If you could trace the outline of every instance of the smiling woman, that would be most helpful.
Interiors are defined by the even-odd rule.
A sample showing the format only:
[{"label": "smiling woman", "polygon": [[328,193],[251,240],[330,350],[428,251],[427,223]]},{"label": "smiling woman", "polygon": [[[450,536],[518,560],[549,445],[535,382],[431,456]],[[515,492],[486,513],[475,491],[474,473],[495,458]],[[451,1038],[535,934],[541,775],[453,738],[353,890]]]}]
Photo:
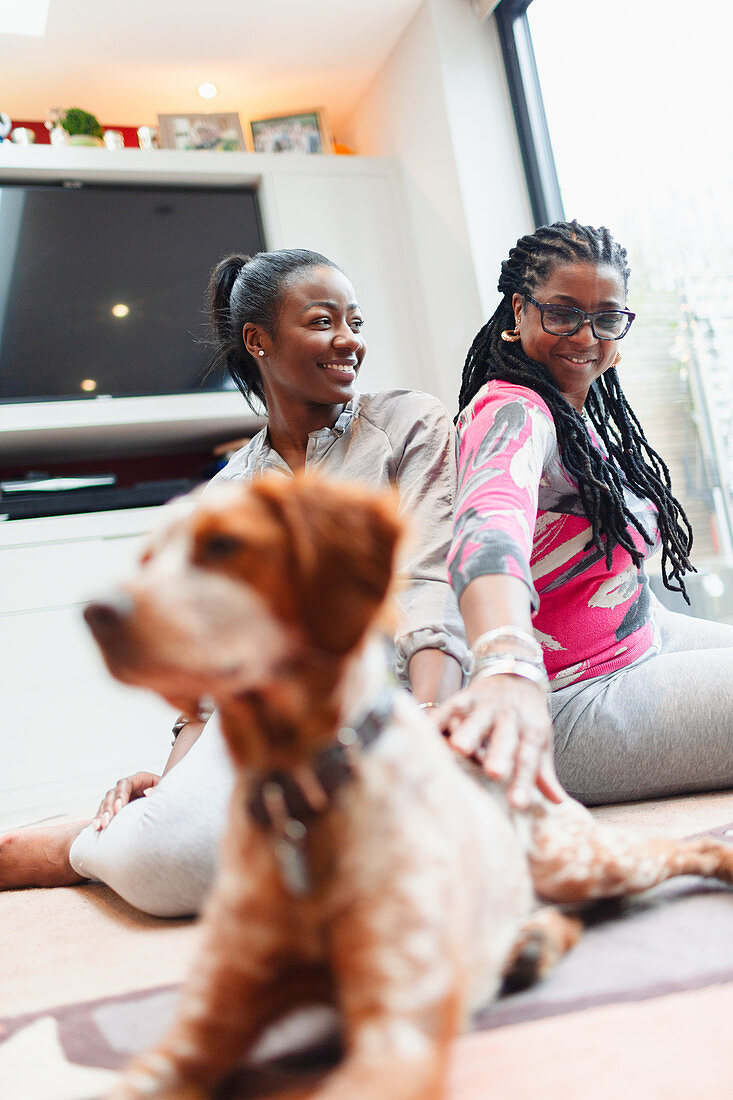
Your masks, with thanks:
[{"label": "smiling woman", "polygon": [[221,261],[212,274],[209,290],[215,360],[225,366],[248,402],[263,401],[268,415],[268,425],[232,458],[218,479],[251,479],[271,469],[291,477],[294,470],[315,468],[374,486],[397,489],[402,510],[410,516],[414,537],[410,554],[402,566],[407,583],[401,594],[405,620],[396,640],[396,671],[422,702],[435,702],[460,685],[464,643],[458,610],[448,584],[445,560],[450,538],[455,479],[453,428],[444,406],[427,394],[402,390],[359,395],[354,387],[367,349],[361,332],[364,323],[355,290],[344,273],[325,256],[308,250],[286,249],[254,256],[233,255]]},{"label": "smiling woman", "polygon": [[[324,426],[324,421],[335,422],[354,392],[354,386],[366,349],[361,333],[363,321],[353,288],[340,269],[323,264],[291,278],[279,311],[276,328],[271,332],[265,325],[248,322],[243,325],[243,343],[250,355],[257,358],[269,420],[268,429],[271,443],[292,468],[304,465],[308,432]],[[300,447],[292,437],[295,423],[301,431]],[[304,440],[302,436],[303,427],[309,427]]]},{"label": "smiling woman", "polygon": [[554,772],[568,791],[587,804],[633,800],[688,791],[724,788],[733,784],[730,748],[733,726],[733,629],[665,611],[650,594],[643,561],[661,547],[664,584],[683,595],[693,536],[683,510],[672,493],[667,466],[649,443],[624,395],[618,377],[619,345],[635,316],[625,307],[629,272],[626,253],[606,229],[559,221],[520,239],[502,265],[498,288],[503,297],[496,311],[474,340],[466,361],[459,403],[459,483],[455,532],[448,563],[474,655],[472,682],[442,710],[439,720],[459,750],[482,761],[487,774],[507,782],[512,802],[522,808],[539,792],[551,798],[563,797]]},{"label": "smiling woman", "polygon": [[[401,390],[359,395],[354,386],[366,351],[357,296],[345,274],[323,255],[305,250],[283,250],[252,257],[230,256],[215,267],[209,287],[214,357],[226,368],[249,403],[267,407],[268,425],[234,456],[214,480],[253,480],[272,470],[287,478],[299,467],[397,492],[400,510],[409,517],[412,538],[400,564],[404,582],[398,597],[402,612],[394,645],[394,670],[422,703],[437,704],[460,686],[467,650],[458,608],[449,584],[445,561],[450,540],[455,489],[455,442],[453,425],[444,407],[431,395]],[[146,772],[120,780],[104,797],[92,824],[83,822],[57,829],[23,830],[0,840],[0,886],[64,884],[96,876],[132,904],[155,915],[172,916],[197,911],[212,879],[233,776],[215,714],[205,728],[197,720],[177,722],[174,748],[162,778]],[[343,622],[336,584],[323,584],[322,615],[332,625]],[[241,625],[252,645],[260,644],[250,622]]]},{"label": "smiling woman", "polygon": [[563,264],[554,269],[550,276],[534,288],[539,300],[528,294],[514,293],[512,300],[517,332],[521,334],[522,348],[529,358],[546,365],[560,392],[577,411],[582,412],[591,384],[611,366],[619,354],[614,342],[627,332],[629,312],[625,310],[625,287],[619,272],[610,265]]},{"label": "smiling woman", "polygon": [[402,510],[410,515],[414,533],[412,549],[402,568],[408,582],[401,595],[406,620],[396,640],[397,671],[422,701],[435,702],[460,684],[464,644],[460,618],[448,585],[444,562],[450,537],[455,476],[453,430],[444,406],[427,394],[404,391],[358,394],[354,388],[367,348],[361,331],[364,323],[355,290],[343,272],[324,255],[306,250],[287,249],[248,257],[235,254],[221,261],[212,274],[209,289],[215,359],[227,369],[249,404],[265,403],[269,424],[230,460],[218,479],[250,479],[272,469],[290,477],[295,469],[313,467],[374,486],[397,489]]}]

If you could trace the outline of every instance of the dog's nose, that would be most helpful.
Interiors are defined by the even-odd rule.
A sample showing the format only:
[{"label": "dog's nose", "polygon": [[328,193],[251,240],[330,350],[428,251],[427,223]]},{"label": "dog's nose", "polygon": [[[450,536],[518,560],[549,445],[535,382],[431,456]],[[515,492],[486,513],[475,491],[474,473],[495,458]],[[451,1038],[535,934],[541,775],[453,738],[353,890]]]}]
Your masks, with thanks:
[{"label": "dog's nose", "polygon": [[125,624],[133,609],[133,602],[122,593],[105,599],[91,602],[85,606],[83,613],[86,622],[96,637],[106,637],[115,633]]}]

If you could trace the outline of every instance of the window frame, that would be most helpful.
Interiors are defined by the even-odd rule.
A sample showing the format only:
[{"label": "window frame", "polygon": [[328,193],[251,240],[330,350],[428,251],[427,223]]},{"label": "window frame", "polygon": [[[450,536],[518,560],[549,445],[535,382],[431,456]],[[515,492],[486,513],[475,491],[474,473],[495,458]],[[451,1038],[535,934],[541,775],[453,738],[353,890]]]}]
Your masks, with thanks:
[{"label": "window frame", "polygon": [[527,12],[532,0],[501,0],[494,12],[497,25],[532,212],[536,227],[566,219],[541,90]]}]

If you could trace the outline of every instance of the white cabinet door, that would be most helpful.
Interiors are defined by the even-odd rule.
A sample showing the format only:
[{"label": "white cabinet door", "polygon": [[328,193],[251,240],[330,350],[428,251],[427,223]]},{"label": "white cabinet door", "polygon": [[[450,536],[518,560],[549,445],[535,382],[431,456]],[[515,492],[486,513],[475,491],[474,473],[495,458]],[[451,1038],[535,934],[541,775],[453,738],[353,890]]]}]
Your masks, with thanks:
[{"label": "white cabinet door", "polygon": [[[123,775],[142,769],[161,772],[170,748],[170,728],[175,717],[172,708],[153,695],[117,684],[107,671],[81,615],[84,602],[123,578],[138,554],[144,536],[129,528],[130,517],[121,518],[122,535],[116,535],[108,514],[95,523],[93,516],[74,526],[75,516],[4,530],[7,546],[0,545],[0,732],[0,826],[9,823],[3,818],[43,816],[43,807],[65,810],[65,798],[88,792],[90,815],[107,787]],[[93,537],[94,528],[108,529],[106,537]],[[30,540],[34,532],[45,540],[35,546]],[[54,531],[69,537],[53,543]]]},{"label": "white cabinet door", "polygon": [[82,604],[99,595],[126,576],[139,552],[145,537],[91,539],[75,542],[7,548],[0,550],[0,614]]}]

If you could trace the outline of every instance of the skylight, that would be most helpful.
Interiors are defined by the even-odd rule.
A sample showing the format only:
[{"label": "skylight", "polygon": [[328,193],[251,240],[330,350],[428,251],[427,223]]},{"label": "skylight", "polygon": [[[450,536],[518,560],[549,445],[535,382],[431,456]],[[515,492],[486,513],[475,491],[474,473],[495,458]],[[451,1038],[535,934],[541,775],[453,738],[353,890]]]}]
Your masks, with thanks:
[{"label": "skylight", "polygon": [[0,0],[0,34],[10,34],[42,37],[45,33],[50,0]]}]

